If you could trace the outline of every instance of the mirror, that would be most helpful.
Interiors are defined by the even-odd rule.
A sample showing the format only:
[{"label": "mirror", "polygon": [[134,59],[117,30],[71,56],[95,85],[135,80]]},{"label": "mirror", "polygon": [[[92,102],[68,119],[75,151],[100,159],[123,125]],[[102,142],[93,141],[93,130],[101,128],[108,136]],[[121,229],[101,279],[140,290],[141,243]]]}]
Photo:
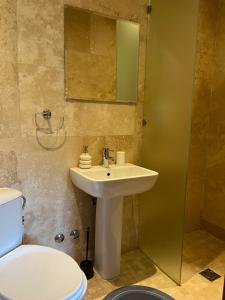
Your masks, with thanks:
[{"label": "mirror", "polygon": [[85,10],[79,9],[69,6],[64,6],[64,25],[65,47],[65,96],[66,100],[115,102],[134,103],[137,101],[138,89],[138,76],[139,36],[139,24],[121,19],[117,20],[95,14]]}]

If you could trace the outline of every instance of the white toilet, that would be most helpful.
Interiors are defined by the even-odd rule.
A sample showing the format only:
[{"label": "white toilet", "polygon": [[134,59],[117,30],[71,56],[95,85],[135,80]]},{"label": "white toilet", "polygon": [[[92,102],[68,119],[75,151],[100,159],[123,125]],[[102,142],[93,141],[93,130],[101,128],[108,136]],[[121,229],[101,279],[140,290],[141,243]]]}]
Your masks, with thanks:
[{"label": "white toilet", "polygon": [[13,189],[4,188],[0,188],[0,300],[79,300],[83,299],[87,289],[87,281],[85,276],[75,261],[68,255],[60,251],[47,247],[32,245],[22,245],[23,229],[23,210],[25,202],[21,192]]}]

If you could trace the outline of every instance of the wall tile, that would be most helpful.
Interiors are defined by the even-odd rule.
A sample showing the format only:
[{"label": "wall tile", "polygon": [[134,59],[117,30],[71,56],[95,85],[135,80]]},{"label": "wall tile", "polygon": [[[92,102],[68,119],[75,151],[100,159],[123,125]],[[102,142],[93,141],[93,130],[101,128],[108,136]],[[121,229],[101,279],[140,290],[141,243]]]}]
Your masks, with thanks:
[{"label": "wall tile", "polygon": [[204,206],[202,214],[203,219],[212,224],[216,225],[224,230],[225,228],[225,210],[224,191],[225,169],[225,109],[224,102],[225,90],[224,86],[225,82],[225,60],[224,56],[225,44],[225,24],[224,20],[225,14],[225,2],[221,0],[219,2],[217,22],[215,38],[215,49],[213,63],[214,70],[213,75],[213,85],[212,96],[210,99],[207,136],[207,147],[205,189],[205,197]]},{"label": "wall tile", "polygon": [[[22,183],[22,190],[27,199],[27,206],[25,212],[25,218],[26,222],[25,231],[26,234],[25,241],[29,243],[36,243],[61,249],[72,255],[78,260],[82,260],[82,254],[85,248],[85,230],[89,225],[94,233],[94,208],[92,204],[91,197],[74,188],[69,177],[69,168],[75,165],[80,154],[80,149],[83,143],[83,138],[78,138],[72,137],[67,139],[66,145],[57,151],[47,152],[37,145],[35,138],[31,138],[28,142],[27,138],[22,138],[22,143],[19,172]],[[66,237],[65,243],[61,245],[54,242],[54,235],[62,231]],[[72,229],[79,229],[81,234],[81,240],[75,241],[68,235]]]},{"label": "wall tile", "polygon": [[189,154],[189,159],[187,185],[186,208],[185,230],[188,231],[200,228],[200,221],[203,208],[206,165],[207,149],[207,136],[209,116],[209,109],[213,86],[213,78],[214,68],[213,70],[215,37],[217,17],[219,1],[200,0],[199,5],[199,14],[197,38],[196,67],[195,72],[194,93],[192,105],[192,115],[191,132]]},{"label": "wall tile", "polygon": [[134,134],[135,126],[135,106],[129,105],[110,104],[96,103],[81,103],[77,102],[69,103],[69,101],[65,108],[66,124],[69,135],[80,136],[97,136],[101,135],[105,136],[118,135],[130,135]]},{"label": "wall tile", "polygon": [[11,138],[11,139],[7,138],[4,139],[0,139],[0,187],[8,187],[21,188],[20,184],[21,182],[19,175],[18,168],[19,170],[18,162],[20,155],[20,139]]},{"label": "wall tile", "polygon": [[15,64],[7,63],[0,63],[0,138],[5,138],[18,137],[20,134],[20,126],[19,95],[18,90],[17,71],[17,67]]},{"label": "wall tile", "polygon": [[22,132],[23,136],[27,134],[31,135],[35,135],[35,125],[34,118],[35,112],[41,112],[45,109],[49,109],[53,111],[53,114],[55,114],[59,117],[64,115],[64,110],[63,83],[64,73],[62,69],[48,68],[41,66],[19,64],[19,80],[20,96],[21,118]]},{"label": "wall tile", "polygon": [[215,174],[209,174],[206,178],[205,187],[205,196],[204,207],[202,217],[203,219],[212,224],[214,224],[223,229],[225,229],[225,206],[224,202],[225,196],[225,190],[224,183],[225,175],[218,177],[212,176]]},{"label": "wall tile", "polygon": [[63,63],[64,52],[63,47],[64,43],[63,24],[63,4],[62,0],[48,1],[38,1],[18,0],[18,59],[20,63],[43,65],[49,67],[59,67],[63,68]]},{"label": "wall tile", "polygon": [[16,1],[10,0],[1,0],[0,7],[0,62],[8,62],[13,63],[16,61],[17,57],[17,40],[16,7]]}]

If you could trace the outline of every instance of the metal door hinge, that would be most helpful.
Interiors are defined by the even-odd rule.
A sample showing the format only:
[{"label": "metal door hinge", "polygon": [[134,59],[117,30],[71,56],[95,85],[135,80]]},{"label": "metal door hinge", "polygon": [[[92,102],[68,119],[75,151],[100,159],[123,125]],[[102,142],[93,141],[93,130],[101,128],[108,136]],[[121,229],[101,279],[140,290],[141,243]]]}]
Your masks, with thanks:
[{"label": "metal door hinge", "polygon": [[147,120],[143,119],[142,122],[142,126],[145,127],[147,126]]},{"label": "metal door hinge", "polygon": [[152,10],[152,6],[153,5],[149,4],[147,6],[147,14],[151,14]]}]

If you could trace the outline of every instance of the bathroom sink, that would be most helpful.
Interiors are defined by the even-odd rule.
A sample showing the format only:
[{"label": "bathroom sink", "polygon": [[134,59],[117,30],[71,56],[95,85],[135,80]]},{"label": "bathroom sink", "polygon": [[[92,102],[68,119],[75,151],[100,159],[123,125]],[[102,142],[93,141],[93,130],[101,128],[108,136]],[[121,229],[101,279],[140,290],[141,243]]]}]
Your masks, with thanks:
[{"label": "bathroom sink", "polygon": [[73,183],[79,188],[89,194],[96,197],[105,198],[111,198],[121,196],[126,196],[140,193],[144,192],[148,190],[155,184],[158,174],[157,172],[153,171],[131,164],[126,164],[122,166],[111,165],[109,169],[102,166],[95,166],[90,169],[70,168],[70,175]]},{"label": "bathroom sink", "polygon": [[119,275],[120,269],[121,244],[122,232],[123,200],[123,196],[127,196],[144,192],[152,188],[157,179],[158,173],[132,164],[126,164],[122,166],[113,165],[108,168],[101,166],[95,166],[90,169],[70,168],[70,176],[74,185],[85,192],[97,198],[95,234],[95,268],[104,279],[110,279]]}]

